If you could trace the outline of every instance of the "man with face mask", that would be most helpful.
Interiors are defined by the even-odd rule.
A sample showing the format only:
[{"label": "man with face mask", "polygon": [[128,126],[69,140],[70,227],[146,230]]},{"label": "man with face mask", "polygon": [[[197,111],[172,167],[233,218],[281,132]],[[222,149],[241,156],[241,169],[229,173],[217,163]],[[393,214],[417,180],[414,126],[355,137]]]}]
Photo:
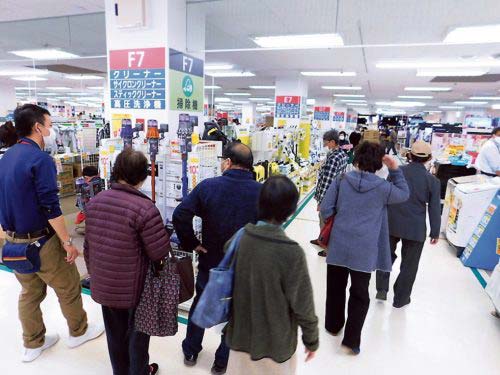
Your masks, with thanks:
[{"label": "man with face mask", "polygon": [[[339,133],[335,130],[328,130],[323,136],[323,145],[327,152],[326,160],[324,162],[319,172],[317,185],[316,189],[315,198],[318,204],[318,210],[326,192],[334,180],[341,174],[345,173],[349,158],[347,154],[339,148]],[[324,217],[323,219],[319,213],[320,224],[320,228],[323,228],[324,224]],[[318,255],[325,257],[327,252],[321,250]],[[315,245],[319,245],[318,240],[316,239],[309,242]]]},{"label": "man with face mask", "polygon": [[500,176],[500,127],[496,127],[492,132],[492,138],[485,143],[482,147],[476,161],[476,165],[483,174],[494,177],[496,176]]},{"label": "man with face mask", "polygon": [[[190,311],[186,337],[182,344],[185,366],[196,366],[197,358],[202,349],[204,330],[191,322],[191,316],[208,281],[210,269],[218,266],[224,255],[223,249],[226,242],[241,228],[250,223],[255,223],[257,219],[257,206],[261,185],[253,180],[253,156],[249,146],[236,142],[228,144],[224,150],[222,158],[222,164],[223,176],[204,180],[195,187],[176,209],[173,214],[173,224],[183,249],[187,251],[196,251],[199,255],[198,273],[196,285],[196,295]],[[229,349],[225,343],[224,335],[216,354],[211,374],[225,374],[229,356]],[[193,228],[193,219],[195,215],[202,219],[202,237],[201,244],[195,235]]]},{"label": "man with face mask", "polygon": [[79,273],[74,263],[79,254],[66,227],[59,203],[56,166],[50,155],[43,151],[47,141],[53,137],[52,123],[50,114],[47,110],[32,104],[27,104],[16,109],[14,113],[15,126],[19,142],[8,150],[0,161],[0,224],[5,229],[7,242],[13,244],[29,244],[37,241],[44,245],[39,252],[40,268],[36,273],[14,273],[22,287],[18,308],[23,331],[24,349],[22,356],[22,362],[31,362],[40,356],[44,350],[54,345],[60,339],[57,334],[47,335],[40,306],[46,295],[47,284],[53,289],[58,297],[61,309],[69,328],[68,347],[74,348],[101,335],[105,328],[101,325],[91,325],[87,323],[87,316],[83,308],[82,303]]}]

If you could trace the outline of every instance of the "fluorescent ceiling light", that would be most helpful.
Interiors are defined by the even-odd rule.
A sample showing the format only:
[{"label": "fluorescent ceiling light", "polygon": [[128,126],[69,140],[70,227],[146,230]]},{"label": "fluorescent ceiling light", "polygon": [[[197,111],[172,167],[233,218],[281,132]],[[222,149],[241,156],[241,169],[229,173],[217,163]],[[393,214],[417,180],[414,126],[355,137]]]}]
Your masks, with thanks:
[{"label": "fluorescent ceiling light", "polygon": [[71,98],[67,96],[61,96],[59,97],[55,97],[55,99],[62,100],[66,100]]},{"label": "fluorescent ceiling light", "polygon": [[438,92],[442,92],[451,91],[451,88],[447,87],[405,87],[404,91],[425,91]]},{"label": "fluorescent ceiling light", "polygon": [[307,105],[315,105],[316,101],[315,99],[307,99],[306,102]]},{"label": "fluorescent ceiling light", "polygon": [[69,95],[74,96],[85,96],[90,95],[90,93],[76,92],[73,92],[69,93]]},{"label": "fluorescent ceiling light", "polygon": [[489,57],[481,57],[483,58],[467,59],[462,59],[458,58],[452,59],[440,59],[430,60],[414,59],[381,61],[376,64],[376,67],[382,69],[408,69],[443,68],[447,69],[454,68],[481,68],[496,67],[500,66],[500,60]]},{"label": "fluorescent ceiling light", "polygon": [[0,70],[0,76],[26,76],[24,75],[33,76],[46,75],[49,73],[48,70],[44,69],[40,69],[26,68],[22,69],[17,68],[13,69]]},{"label": "fluorescent ceiling light", "polygon": [[102,86],[90,86],[86,88],[89,88],[87,89],[96,90],[102,90],[105,88]]},{"label": "fluorescent ceiling light", "polygon": [[213,100],[216,102],[231,102],[231,99],[229,98],[221,97],[217,97]]},{"label": "fluorescent ceiling light", "polygon": [[500,97],[496,97],[480,96],[472,96],[474,97],[470,97],[469,99],[474,100],[500,100]]},{"label": "fluorescent ceiling light", "polygon": [[38,60],[52,60],[63,59],[76,58],[80,56],[70,53],[57,49],[36,49],[34,50],[26,50],[10,51],[9,53],[22,57]]},{"label": "fluorescent ceiling light", "polygon": [[265,104],[274,105],[275,105],[275,102],[274,101],[270,101]]},{"label": "fluorescent ceiling light", "polygon": [[35,88],[33,87],[15,87],[15,90],[35,90]]},{"label": "fluorescent ceiling light", "polygon": [[486,105],[489,103],[486,101],[455,101],[454,104],[461,105]]},{"label": "fluorescent ceiling light", "polygon": [[248,93],[226,93],[223,95],[232,96],[249,96],[252,94]]},{"label": "fluorescent ceiling light", "polygon": [[421,95],[401,95],[397,97],[403,99],[433,99],[433,96]]},{"label": "fluorescent ceiling light", "polygon": [[206,72],[206,75],[214,77],[222,78],[235,77],[251,77],[255,76],[255,74],[251,72],[237,71],[217,71],[215,72]]},{"label": "fluorescent ceiling light", "polygon": [[247,101],[236,101],[236,100],[232,102],[235,104],[247,104],[251,102]]},{"label": "fluorescent ceiling light", "polygon": [[49,87],[45,87],[45,89],[59,91],[65,91],[70,90],[72,89],[68,87],[58,86],[47,86]]},{"label": "fluorescent ceiling light", "polygon": [[11,77],[11,79],[19,81],[47,81],[47,78],[40,77],[36,76],[23,76],[19,77]]},{"label": "fluorescent ceiling light", "polygon": [[253,85],[248,87],[251,89],[273,89],[273,91],[276,87],[273,85]]},{"label": "fluorescent ceiling light", "polygon": [[395,101],[393,102],[392,102],[391,106],[396,107],[400,107],[404,108],[411,107],[422,107],[426,105],[425,103],[421,102],[413,102],[399,101]]},{"label": "fluorescent ceiling light", "polygon": [[443,68],[439,69],[435,68],[429,69],[417,69],[417,77],[434,77],[438,76],[453,77],[463,76],[468,77],[477,76],[481,76],[489,72],[488,68],[461,69],[453,68]]},{"label": "fluorescent ceiling light", "polygon": [[326,48],[342,46],[344,45],[342,37],[338,34],[331,33],[329,34],[310,34],[292,35],[268,36],[254,37],[253,40],[258,46],[265,48],[275,48],[298,49],[303,49]]},{"label": "fluorescent ceiling light", "polygon": [[263,98],[257,97],[253,97],[248,99],[251,101],[269,101],[272,99],[270,98]]},{"label": "fluorescent ceiling light", "polygon": [[234,66],[230,64],[226,64],[220,63],[222,64],[209,64],[205,65],[205,70],[231,70],[233,67]]},{"label": "fluorescent ceiling light", "polygon": [[341,100],[341,102],[358,103],[365,103],[366,101],[366,100],[350,99],[345,99]]},{"label": "fluorescent ceiling light", "polygon": [[329,90],[352,90],[357,91],[362,90],[362,87],[358,86],[322,86],[322,89]]},{"label": "fluorescent ceiling light", "polygon": [[492,104],[492,109],[499,110],[500,110],[500,104],[494,104],[493,106]]},{"label": "fluorescent ceiling light", "polygon": [[392,102],[384,101],[380,102],[376,102],[375,104],[378,106],[389,106],[393,103]]},{"label": "fluorescent ceiling light", "polygon": [[361,107],[368,106],[368,104],[366,103],[347,103],[345,104],[350,105],[354,107]]},{"label": "fluorescent ceiling light", "polygon": [[209,90],[216,90],[222,88],[219,86],[213,85],[211,86],[204,86],[204,89]]},{"label": "fluorescent ceiling light", "polygon": [[465,107],[461,106],[450,106],[446,105],[448,106],[439,106],[440,109],[462,109]]},{"label": "fluorescent ceiling light", "polygon": [[305,71],[300,73],[305,76],[322,77],[345,77],[350,76],[348,77],[356,76],[356,73],[347,71],[348,72],[340,71],[323,71],[325,72],[317,71]]},{"label": "fluorescent ceiling light", "polygon": [[442,113],[442,111],[426,111],[429,113]]},{"label": "fluorescent ceiling light", "polygon": [[362,94],[334,94],[334,97],[345,97],[349,98],[347,97],[359,98],[363,98],[366,96]]},{"label": "fluorescent ceiling light", "polygon": [[481,26],[461,27],[456,28],[449,32],[445,38],[443,43],[448,43],[452,44],[459,43],[457,44],[466,43],[500,43],[500,24],[495,25],[485,25]]},{"label": "fluorescent ceiling light", "polygon": [[37,95],[42,96],[53,96],[57,95],[57,93],[45,92],[38,92]]},{"label": "fluorescent ceiling light", "polygon": [[64,76],[68,79],[75,80],[96,80],[103,79],[105,78],[100,76],[94,75],[68,75]]}]

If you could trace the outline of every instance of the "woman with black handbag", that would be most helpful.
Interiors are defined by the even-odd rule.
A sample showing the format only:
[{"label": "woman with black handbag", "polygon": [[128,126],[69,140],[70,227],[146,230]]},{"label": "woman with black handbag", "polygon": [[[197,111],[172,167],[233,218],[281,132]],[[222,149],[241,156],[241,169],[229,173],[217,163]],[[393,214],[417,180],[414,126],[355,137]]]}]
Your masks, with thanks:
[{"label": "woman with black handbag", "polygon": [[[102,192],[89,202],[87,208],[86,231],[84,246],[85,259],[91,280],[92,298],[102,306],[108,344],[108,348],[114,375],[149,375],[158,373],[158,364],[150,364],[148,351],[150,336],[135,329],[135,315],[145,283],[147,272],[152,270],[152,262],[159,266],[168,255],[170,250],[170,241],[159,211],[151,200],[139,190],[148,176],[148,162],[144,154],[131,150],[125,150],[117,157],[113,170],[114,183],[109,190]],[[176,319],[176,310],[172,319]]]}]

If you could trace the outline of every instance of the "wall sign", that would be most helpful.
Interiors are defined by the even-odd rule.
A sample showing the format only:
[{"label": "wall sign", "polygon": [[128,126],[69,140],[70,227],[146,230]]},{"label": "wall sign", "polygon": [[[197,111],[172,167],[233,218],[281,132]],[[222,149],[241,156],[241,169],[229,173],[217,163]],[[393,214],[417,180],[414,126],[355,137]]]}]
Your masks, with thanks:
[{"label": "wall sign", "polygon": [[300,110],[301,96],[276,96],[276,105],[275,118],[292,118],[299,119],[301,114]]},{"label": "wall sign", "polygon": [[144,49],[121,50],[110,51],[109,55],[110,63],[110,84],[111,108],[130,109],[138,109],[159,110],[166,109],[166,83],[165,60],[165,48],[142,48]]},{"label": "wall sign", "polygon": [[173,49],[169,49],[169,56],[170,100],[170,110],[184,111],[203,112],[204,84],[204,64],[203,60],[194,57]]},{"label": "wall sign", "polygon": [[324,107],[314,107],[314,120],[327,121],[329,121],[330,117],[331,108],[328,106]]}]

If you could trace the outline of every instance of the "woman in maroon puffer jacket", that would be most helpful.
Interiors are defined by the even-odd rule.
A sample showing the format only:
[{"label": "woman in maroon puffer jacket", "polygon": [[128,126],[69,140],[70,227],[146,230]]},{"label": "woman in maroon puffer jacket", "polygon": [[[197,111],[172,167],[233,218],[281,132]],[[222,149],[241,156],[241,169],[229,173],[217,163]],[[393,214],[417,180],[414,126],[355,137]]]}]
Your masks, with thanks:
[{"label": "woman in maroon puffer jacket", "polygon": [[133,374],[142,375],[157,374],[158,364],[149,365],[149,336],[134,330],[134,315],[143,289],[147,267],[150,262],[160,260],[168,255],[170,244],[160,213],[152,201],[138,190],[142,186],[148,175],[148,162],[143,153],[131,150],[125,150],[117,157],[113,170],[113,176],[117,183],[112,184],[111,189],[100,193],[87,206],[86,232],[84,247],[85,259],[91,280],[92,297],[102,308],[108,343],[108,349],[114,374]]}]

